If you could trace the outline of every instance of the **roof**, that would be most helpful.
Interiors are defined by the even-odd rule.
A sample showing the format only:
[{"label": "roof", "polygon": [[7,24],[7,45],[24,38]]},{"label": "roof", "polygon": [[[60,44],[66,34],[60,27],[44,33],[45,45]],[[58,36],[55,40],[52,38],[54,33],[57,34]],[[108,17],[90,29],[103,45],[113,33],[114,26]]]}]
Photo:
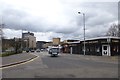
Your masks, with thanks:
[{"label": "roof", "polygon": [[[86,39],[85,40],[86,42],[87,40],[91,40],[104,39],[120,39],[120,37],[114,37],[110,36],[107,36],[103,37],[99,37]],[[80,43],[80,41],[83,41],[84,41],[84,40],[79,40],[79,41],[73,42],[66,42],[69,44]]]},{"label": "roof", "polygon": [[[103,39],[120,39],[120,37],[114,37],[110,36],[106,36],[104,37],[99,37],[93,38],[85,39],[85,41],[90,40]],[[82,41],[84,41],[83,39]]]},{"label": "roof", "polygon": [[66,42],[69,44],[76,43],[80,43],[80,39],[79,41],[71,42]]}]

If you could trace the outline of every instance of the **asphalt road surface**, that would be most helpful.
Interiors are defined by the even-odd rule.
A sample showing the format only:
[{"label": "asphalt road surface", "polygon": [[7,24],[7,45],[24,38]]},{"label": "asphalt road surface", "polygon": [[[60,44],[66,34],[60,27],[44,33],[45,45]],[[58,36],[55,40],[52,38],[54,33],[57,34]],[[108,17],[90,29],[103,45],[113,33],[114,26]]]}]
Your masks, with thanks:
[{"label": "asphalt road surface", "polygon": [[20,65],[8,68],[2,70],[2,77],[5,78],[118,78],[118,63],[113,61],[114,62],[108,61],[103,61],[102,59],[97,60],[98,55],[97,57],[96,55],[96,59],[89,59],[89,57],[86,58],[85,56],[76,55],[72,54],[73,55],[67,54],[61,54],[57,57],[50,57],[50,55],[46,52],[42,52],[38,53],[32,53],[38,55],[39,57],[33,61],[29,62],[25,64]]}]

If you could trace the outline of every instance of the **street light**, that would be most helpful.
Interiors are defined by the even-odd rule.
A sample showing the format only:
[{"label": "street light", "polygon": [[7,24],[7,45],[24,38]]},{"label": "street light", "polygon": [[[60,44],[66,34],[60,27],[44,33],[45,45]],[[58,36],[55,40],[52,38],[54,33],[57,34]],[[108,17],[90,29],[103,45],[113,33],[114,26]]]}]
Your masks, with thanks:
[{"label": "street light", "polygon": [[84,56],[85,54],[85,49],[86,51],[85,46],[85,13],[78,12],[78,14],[83,14],[83,25],[84,29],[83,27],[84,33]]}]

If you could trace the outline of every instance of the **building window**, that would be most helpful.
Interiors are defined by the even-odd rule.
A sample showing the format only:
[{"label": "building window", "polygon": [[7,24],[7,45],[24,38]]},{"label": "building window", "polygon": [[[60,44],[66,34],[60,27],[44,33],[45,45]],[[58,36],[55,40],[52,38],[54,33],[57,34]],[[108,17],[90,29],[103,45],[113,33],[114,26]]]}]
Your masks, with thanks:
[{"label": "building window", "polygon": [[82,51],[84,51],[84,47],[82,47]]},{"label": "building window", "polygon": [[113,49],[113,51],[118,52],[119,48],[118,50],[118,46],[114,46]]},{"label": "building window", "polygon": [[87,49],[85,50],[89,52],[89,48],[85,48]]},{"label": "building window", "polygon": [[117,45],[117,52],[119,52],[119,47]]},{"label": "building window", "polygon": [[91,46],[90,49],[91,52],[94,51],[94,47]]},{"label": "building window", "polygon": [[103,49],[106,50],[107,50],[107,46],[104,46]]},{"label": "building window", "polygon": [[98,47],[96,47],[96,52],[100,52],[100,48]]}]

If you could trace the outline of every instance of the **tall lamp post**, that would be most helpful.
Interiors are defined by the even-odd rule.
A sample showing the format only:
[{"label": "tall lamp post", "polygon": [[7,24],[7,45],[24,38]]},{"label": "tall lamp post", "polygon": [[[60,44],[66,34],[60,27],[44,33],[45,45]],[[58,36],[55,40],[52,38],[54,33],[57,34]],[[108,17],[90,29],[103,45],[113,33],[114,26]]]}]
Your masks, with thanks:
[{"label": "tall lamp post", "polygon": [[85,50],[86,52],[85,45],[85,13],[78,12],[78,14],[83,14],[83,25],[84,29],[83,27],[84,33],[84,56],[85,54]]}]

